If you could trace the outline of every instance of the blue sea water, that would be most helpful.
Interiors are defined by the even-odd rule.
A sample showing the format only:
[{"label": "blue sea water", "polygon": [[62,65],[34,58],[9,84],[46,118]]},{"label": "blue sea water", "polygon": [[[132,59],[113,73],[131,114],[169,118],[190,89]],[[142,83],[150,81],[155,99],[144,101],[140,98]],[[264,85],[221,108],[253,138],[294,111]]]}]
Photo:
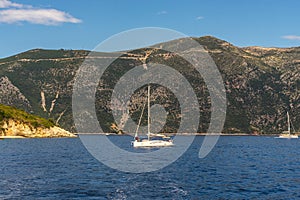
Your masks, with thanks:
[{"label": "blue sea water", "polygon": [[[202,159],[198,158],[199,149],[203,140],[203,136],[197,136],[194,142],[186,153],[175,162],[165,168],[158,171],[139,174],[125,173],[110,168],[102,164],[90,155],[78,138],[44,139],[7,139],[0,141],[0,199],[138,199],[233,199],[300,199],[300,139],[276,139],[272,137],[237,136],[222,136],[215,147],[208,156]],[[134,151],[130,145],[131,138],[127,136],[110,136],[111,140],[128,150]]]}]

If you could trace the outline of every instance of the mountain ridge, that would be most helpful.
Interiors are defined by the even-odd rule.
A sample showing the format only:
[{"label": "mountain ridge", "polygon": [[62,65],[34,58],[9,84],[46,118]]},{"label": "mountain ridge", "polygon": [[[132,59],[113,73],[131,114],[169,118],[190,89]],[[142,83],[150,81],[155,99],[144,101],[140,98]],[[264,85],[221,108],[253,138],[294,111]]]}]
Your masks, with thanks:
[{"label": "mountain ridge", "polygon": [[[259,49],[268,50],[275,50],[273,49],[281,50],[285,50],[287,51],[293,49],[299,49],[300,52],[300,46],[283,47],[269,46],[271,47],[265,46],[260,46],[256,45],[252,46],[245,46],[241,47],[222,39],[220,39],[211,35],[204,35],[206,36],[196,37],[191,37],[194,39],[199,41],[203,41],[201,45],[205,46],[205,45],[204,41],[214,42],[220,44],[227,44],[231,46],[236,47],[240,49],[246,49],[251,48],[255,49],[255,48]],[[52,54],[51,53],[47,55],[48,54],[44,54],[44,53],[53,52],[68,52],[68,51],[72,52],[72,51],[76,52],[80,52],[87,55],[87,54],[91,52],[91,50],[79,49],[80,50],[74,49],[62,49],[64,48],[58,49],[57,49],[37,48],[33,48],[19,53],[13,54],[13,55],[0,58],[0,61],[7,59],[14,58],[27,58],[23,56],[31,56],[31,53],[42,51],[40,52],[45,52],[41,54],[39,55],[44,55],[46,56],[42,58],[45,58]],[[62,55],[58,54],[57,55],[57,56],[62,57]],[[55,57],[50,57],[53,58]]]},{"label": "mountain ridge", "polygon": [[[300,119],[300,96],[299,92],[300,84],[300,47],[280,48],[252,47],[237,47],[228,42],[209,36],[193,38],[205,48],[213,59],[218,67],[223,78],[228,100],[228,108],[224,132],[269,133],[278,133],[285,129],[285,111],[289,110],[293,121],[297,123]],[[1,95],[0,103],[16,106],[41,116],[54,118],[57,123],[71,131],[76,131],[72,119],[71,99],[73,81],[77,70],[90,51],[80,50],[48,50],[34,49],[6,58],[0,59],[0,78],[10,81],[13,86],[0,88],[0,94],[15,94],[11,88],[17,88],[30,104],[26,109],[20,102],[21,96],[8,99]],[[204,86],[203,80],[188,70],[187,64],[174,55],[163,51],[157,50],[148,58],[149,62],[160,62],[167,65],[173,65],[180,69],[194,81]],[[116,75],[127,69],[132,65],[138,65],[142,63],[137,58],[145,56],[146,49],[138,49],[124,59],[120,58],[116,64]],[[199,132],[205,132],[209,123],[210,107],[209,102],[199,97],[201,108],[202,120],[199,126]],[[106,102],[99,100],[97,102],[105,115],[110,116],[107,104],[108,97],[105,97]],[[117,127],[111,119],[101,123],[106,127],[106,131],[115,131],[110,127]],[[198,89],[197,93],[206,95],[207,91]],[[158,87],[160,94],[166,94],[166,91]],[[171,126],[164,129],[170,132],[174,130]],[[295,123],[298,130],[300,125]]]}]

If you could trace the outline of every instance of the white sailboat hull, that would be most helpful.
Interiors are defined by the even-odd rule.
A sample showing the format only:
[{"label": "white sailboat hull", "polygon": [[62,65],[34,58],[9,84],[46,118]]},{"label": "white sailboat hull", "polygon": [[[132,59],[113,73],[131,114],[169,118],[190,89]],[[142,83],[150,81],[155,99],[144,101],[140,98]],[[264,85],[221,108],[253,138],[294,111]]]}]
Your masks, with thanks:
[{"label": "white sailboat hull", "polygon": [[155,139],[157,140],[151,140],[151,136],[153,135],[163,137],[161,138],[167,137],[161,134],[152,134],[150,130],[150,113],[151,109],[150,104],[150,85],[148,85],[148,91],[147,89],[148,94],[147,97],[148,115],[147,119],[148,123],[148,139],[146,139],[140,140],[138,136],[138,131],[141,121],[145,106],[144,104],[142,111],[138,124],[135,135],[135,140],[133,141],[132,142],[133,147],[167,147],[172,146],[174,145],[172,140],[167,140],[159,139],[161,140]]},{"label": "white sailboat hull", "polygon": [[291,125],[289,113],[287,111],[287,119],[288,129],[289,130],[285,131],[277,137],[275,138],[290,139],[297,139],[298,137],[298,135],[292,134],[291,133]]},{"label": "white sailboat hull", "polygon": [[161,140],[146,140],[138,141],[136,140],[132,142],[134,148],[135,147],[164,147],[173,146],[174,144],[172,140],[167,141]]},{"label": "white sailboat hull", "polygon": [[276,138],[290,139],[297,139],[298,137],[298,135],[282,134],[280,135]]}]

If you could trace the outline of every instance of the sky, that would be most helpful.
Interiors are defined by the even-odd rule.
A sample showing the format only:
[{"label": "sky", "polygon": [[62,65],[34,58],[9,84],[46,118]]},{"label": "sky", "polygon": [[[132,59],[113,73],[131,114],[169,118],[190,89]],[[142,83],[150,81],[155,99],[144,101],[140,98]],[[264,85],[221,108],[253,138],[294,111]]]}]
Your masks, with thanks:
[{"label": "sky", "polygon": [[153,0],[149,1],[135,0],[0,0],[0,58],[9,56],[35,48],[52,49],[82,49],[91,50],[104,40],[115,34],[134,28],[153,27],[169,28],[194,37],[209,35],[225,40],[237,46],[289,47],[294,46],[300,46],[300,1],[296,0],[215,0]]}]

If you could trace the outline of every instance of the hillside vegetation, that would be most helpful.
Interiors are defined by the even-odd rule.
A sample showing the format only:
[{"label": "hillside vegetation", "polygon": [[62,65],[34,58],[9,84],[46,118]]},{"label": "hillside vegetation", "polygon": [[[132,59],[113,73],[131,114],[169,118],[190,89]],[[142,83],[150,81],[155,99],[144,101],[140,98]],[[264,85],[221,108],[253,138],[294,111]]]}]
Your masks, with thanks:
[{"label": "hillside vegetation", "polygon": [[18,109],[0,104],[0,138],[15,137],[35,138],[54,137],[76,137],[75,135],[59,127],[55,126],[54,122],[38,116],[30,114]]},{"label": "hillside vegetation", "polygon": [[24,111],[13,107],[0,104],[0,123],[3,123],[3,121],[12,120],[18,121],[23,123],[31,125],[36,128],[38,127],[49,128],[55,126],[54,122],[51,120],[46,119],[35,115],[30,114]]},{"label": "hillside vegetation", "polygon": [[[290,48],[274,48],[252,47],[239,48],[225,41],[209,36],[199,38],[195,38],[211,56],[216,64],[222,76],[227,96],[227,109],[226,120],[223,132],[230,133],[240,132],[247,133],[279,133],[287,129],[286,118],[286,111],[290,112],[291,119],[296,130],[300,130],[300,47]],[[52,118],[53,122],[70,131],[76,132],[73,120],[72,111],[72,91],[76,72],[90,51],[78,50],[50,50],[34,49],[8,58],[0,59],[0,103],[17,107],[41,117]],[[188,79],[196,94],[200,105],[200,120],[198,132],[206,132],[209,124],[211,108],[208,90],[200,74],[196,72],[190,64],[175,54],[158,49],[150,50],[146,48],[134,50],[123,55],[111,65],[101,79],[97,89],[95,105],[99,122],[105,132],[115,132],[119,131],[112,115],[110,98],[114,87],[118,80],[129,70],[135,66],[142,65],[144,61],[171,66],[178,71]],[[173,93],[160,85],[152,85],[152,97],[151,104],[157,103],[163,106],[168,112],[167,123],[161,131],[168,132],[176,132],[181,114],[179,105]],[[139,88],[131,98],[130,115],[136,122],[145,101],[145,88]],[[98,59],[105,59],[106,54],[98,53]],[[147,109],[142,121],[145,125]],[[118,106],[118,102],[114,102],[114,106]],[[89,83],[81,83],[85,85]]]}]

